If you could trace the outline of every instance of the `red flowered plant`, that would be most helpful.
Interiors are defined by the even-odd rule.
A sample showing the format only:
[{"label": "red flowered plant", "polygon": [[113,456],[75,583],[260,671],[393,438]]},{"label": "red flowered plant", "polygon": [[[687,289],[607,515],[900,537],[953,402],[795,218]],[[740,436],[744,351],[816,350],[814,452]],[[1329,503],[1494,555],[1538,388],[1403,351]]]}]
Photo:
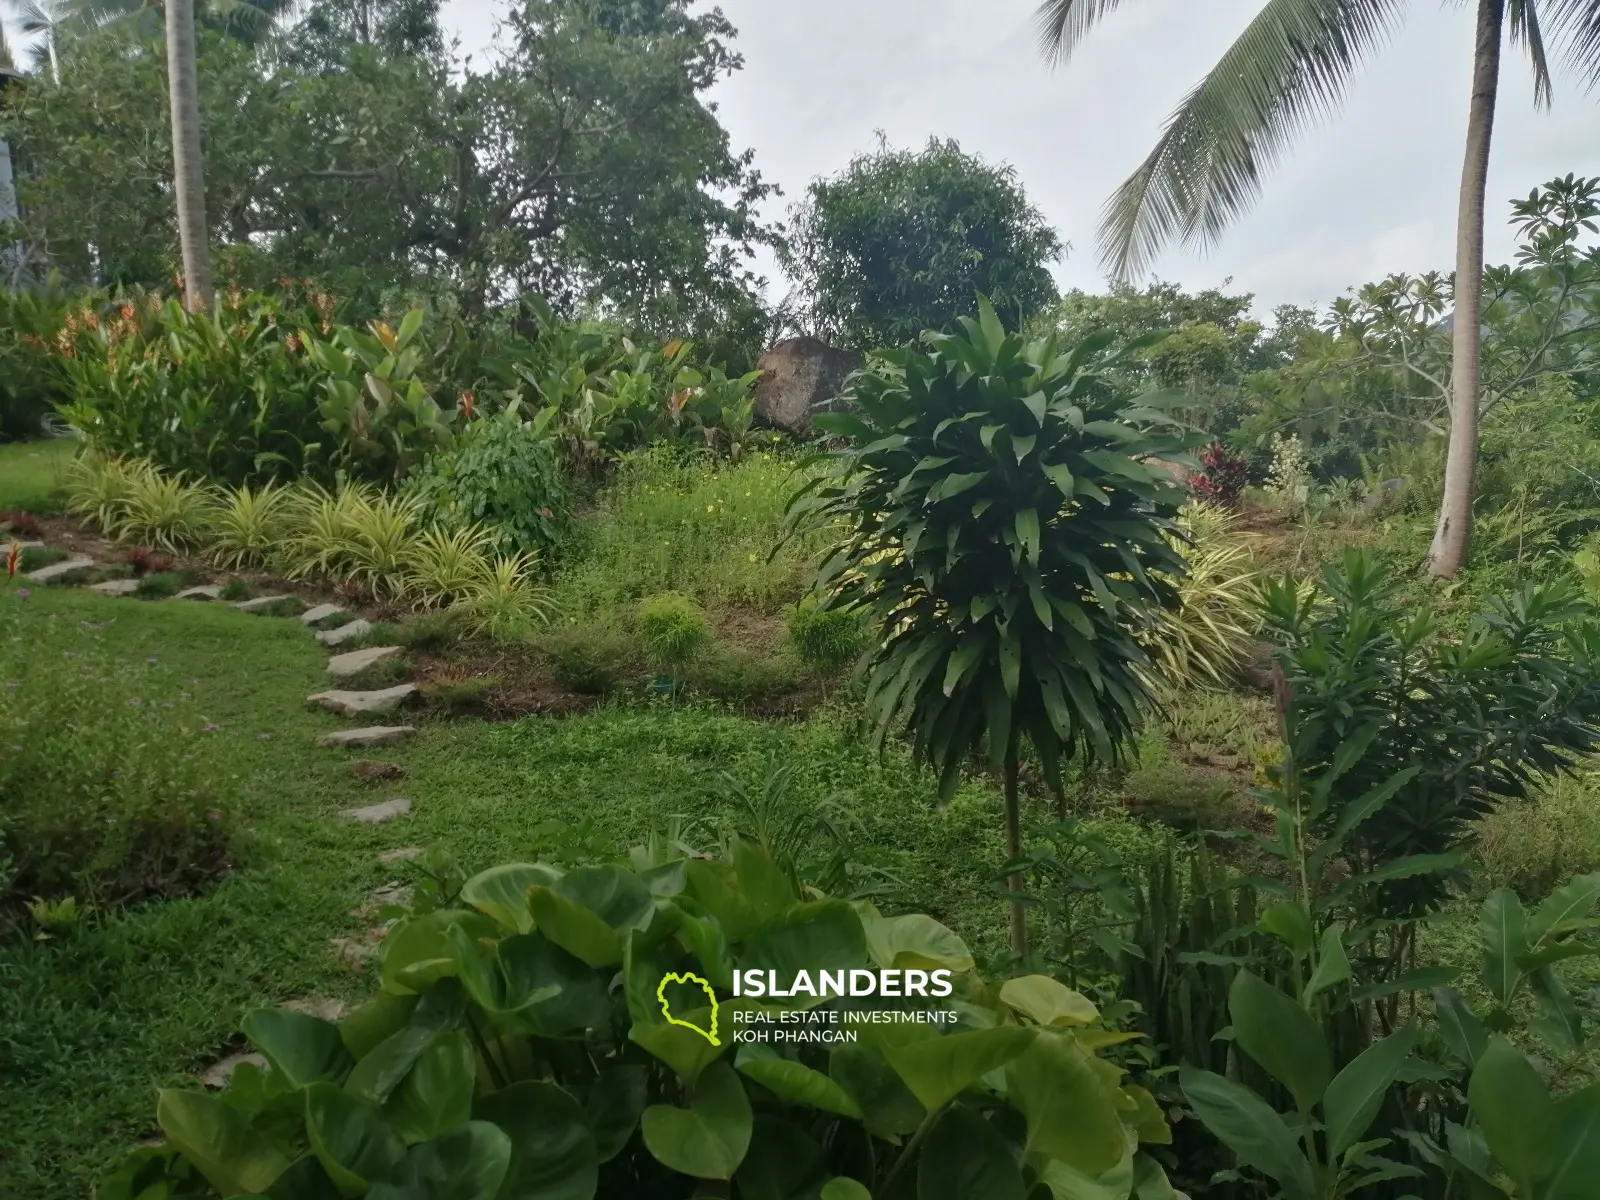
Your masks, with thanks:
[{"label": "red flowered plant", "polygon": [[8,579],[14,577],[20,565],[22,551],[19,543],[12,542],[7,551],[5,559]]},{"label": "red flowered plant", "polygon": [[1247,467],[1244,459],[1240,456],[1229,453],[1221,442],[1213,442],[1203,450],[1200,456],[1201,473],[1190,476],[1188,482],[1200,500],[1225,508],[1236,508],[1239,503],[1248,480]]},{"label": "red flowered plant", "polygon": [[0,527],[7,527],[15,534],[36,539],[42,537],[43,527],[38,518],[21,509],[0,510]]},{"label": "red flowered plant", "polygon": [[174,565],[174,558],[143,547],[137,547],[127,552],[126,559],[136,575],[155,574],[170,571]]}]

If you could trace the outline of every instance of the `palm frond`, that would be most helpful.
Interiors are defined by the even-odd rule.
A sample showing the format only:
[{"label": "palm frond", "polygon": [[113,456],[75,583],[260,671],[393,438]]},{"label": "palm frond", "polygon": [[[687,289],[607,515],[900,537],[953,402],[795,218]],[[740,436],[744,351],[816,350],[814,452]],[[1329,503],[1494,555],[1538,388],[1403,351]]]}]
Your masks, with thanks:
[{"label": "palm frond", "polygon": [[1506,11],[1512,44],[1525,43],[1533,70],[1535,103],[1537,107],[1549,107],[1553,99],[1553,87],[1539,15],[1537,0],[1511,0]]},{"label": "palm frond", "polygon": [[1555,34],[1562,48],[1562,57],[1570,69],[1581,78],[1585,87],[1592,90],[1600,81],[1600,0],[1541,0],[1546,19],[1545,23]]},{"label": "palm frond", "polygon": [[1256,198],[1261,177],[1301,131],[1333,112],[1357,66],[1382,43],[1405,9],[1404,0],[1271,0],[1170,118],[1155,149],[1106,204],[1100,239],[1101,260],[1119,277],[1142,271],[1170,239],[1210,244]]},{"label": "palm frond", "polygon": [[1095,24],[1118,8],[1124,0],[1044,0],[1037,11],[1035,20],[1042,51],[1048,61],[1055,65],[1064,64]]}]

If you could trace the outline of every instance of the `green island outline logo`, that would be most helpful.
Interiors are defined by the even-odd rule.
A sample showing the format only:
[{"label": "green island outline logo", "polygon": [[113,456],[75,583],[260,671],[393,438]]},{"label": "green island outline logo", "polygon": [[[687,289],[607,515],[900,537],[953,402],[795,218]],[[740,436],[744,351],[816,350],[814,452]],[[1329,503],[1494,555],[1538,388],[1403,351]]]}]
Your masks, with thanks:
[{"label": "green island outline logo", "polygon": [[[656,990],[656,997],[662,1008],[663,1017],[669,1024],[688,1028],[705,1037],[714,1046],[721,1046],[717,1036],[718,1026],[718,1001],[714,990],[707,980],[693,973],[669,973],[662,978]],[[709,1032],[690,1021],[672,1017],[670,1010],[670,1004],[665,995],[665,989],[670,982],[685,985],[698,985],[706,994],[710,1001],[711,1020]]]}]

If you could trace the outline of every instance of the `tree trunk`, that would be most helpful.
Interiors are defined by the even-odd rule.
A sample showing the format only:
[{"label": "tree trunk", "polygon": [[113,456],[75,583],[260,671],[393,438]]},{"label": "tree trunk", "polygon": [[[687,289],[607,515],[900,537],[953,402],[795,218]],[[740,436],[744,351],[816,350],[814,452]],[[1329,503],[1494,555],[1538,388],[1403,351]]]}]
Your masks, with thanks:
[{"label": "tree trunk", "polygon": [[1466,149],[1459,200],[1454,301],[1449,443],[1440,512],[1430,552],[1429,571],[1436,577],[1453,578],[1463,565],[1472,526],[1480,399],[1481,324],[1485,199],[1488,168],[1497,96],[1505,0],[1478,0],[1477,31]]},{"label": "tree trunk", "polygon": [[[1018,789],[1019,765],[1019,744],[1014,733],[1006,753],[1004,769],[1004,818],[1006,851],[1009,862],[1022,859]],[[1013,899],[1011,903],[1010,924],[1011,949],[1021,962],[1027,955],[1026,906],[1019,900]],[[1013,893],[1021,893],[1025,886],[1023,876],[1014,873],[1007,877],[1007,887]]]},{"label": "tree trunk", "polygon": [[165,24],[168,65],[174,171],[174,187],[183,267],[186,285],[185,303],[191,312],[211,309],[213,288],[207,233],[200,127],[193,0],[168,0],[165,6]]}]

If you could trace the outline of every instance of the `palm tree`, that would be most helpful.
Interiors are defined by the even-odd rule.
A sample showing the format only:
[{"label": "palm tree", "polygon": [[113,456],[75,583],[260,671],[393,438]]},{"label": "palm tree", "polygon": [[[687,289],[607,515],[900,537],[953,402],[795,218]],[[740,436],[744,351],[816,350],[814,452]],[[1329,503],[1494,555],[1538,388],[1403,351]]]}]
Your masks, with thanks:
[{"label": "palm tree", "polygon": [[186,284],[185,302],[191,311],[206,311],[212,306],[213,288],[207,231],[198,96],[194,5],[188,0],[167,4],[165,18],[176,202],[181,251]]},{"label": "palm tree", "polygon": [[22,0],[15,4],[15,17],[20,33],[35,38],[33,53],[35,66],[41,57],[48,59],[53,80],[59,83],[60,73],[57,45],[58,34],[62,26],[72,20],[74,15],[65,0]]},{"label": "palm tree", "polygon": [[[1173,114],[1154,150],[1106,204],[1100,244],[1105,263],[1118,275],[1142,269],[1167,241],[1211,243],[1256,198],[1262,173],[1286,152],[1293,138],[1335,108],[1356,68],[1382,44],[1409,8],[1405,0],[1266,0],[1259,14]],[[1476,33],[1466,150],[1459,197],[1449,445],[1442,502],[1428,563],[1434,576],[1452,577],[1462,565],[1471,529],[1477,450],[1485,191],[1504,37],[1524,45],[1531,61],[1537,103],[1548,106],[1553,92],[1545,29],[1559,37],[1567,65],[1590,86],[1600,81],[1600,0],[1476,0]],[[1123,0],[1043,0],[1037,19],[1046,56],[1064,62],[1097,21],[1119,7]]]}]

